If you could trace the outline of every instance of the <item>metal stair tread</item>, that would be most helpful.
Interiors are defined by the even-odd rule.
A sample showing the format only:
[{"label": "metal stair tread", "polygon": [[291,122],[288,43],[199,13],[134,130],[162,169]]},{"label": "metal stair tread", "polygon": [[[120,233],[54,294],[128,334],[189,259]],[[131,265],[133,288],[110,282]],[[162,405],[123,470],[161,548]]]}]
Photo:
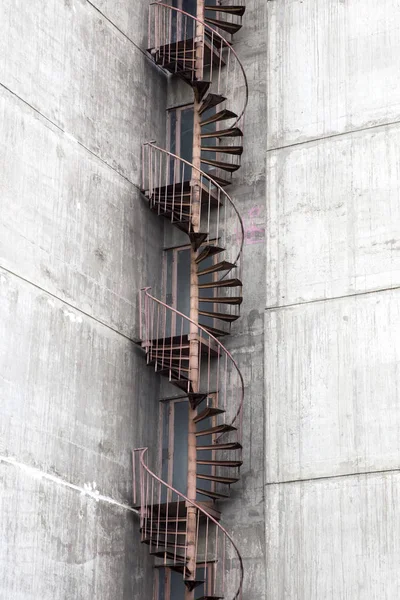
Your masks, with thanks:
[{"label": "metal stair tread", "polygon": [[197,314],[207,317],[220,320],[231,323],[232,322],[236,321],[239,317],[239,315],[226,314],[212,311],[207,311],[199,309]]},{"label": "metal stair tread", "polygon": [[219,288],[226,287],[242,287],[242,281],[236,278],[232,278],[230,279],[223,279],[221,280],[204,283],[200,283],[199,285],[199,289]]},{"label": "metal stair tread", "polygon": [[196,450],[199,451],[204,451],[211,450],[215,451],[222,450],[233,450],[242,449],[241,443],[237,442],[228,442],[226,443],[212,444],[200,446],[196,446]]},{"label": "metal stair tread", "polygon": [[195,423],[201,422],[203,420],[211,416],[214,416],[225,413],[226,411],[222,409],[210,406],[206,408],[202,411],[193,419]]},{"label": "metal stair tread", "polygon": [[201,122],[200,124],[202,127],[210,124],[216,122],[229,119],[237,118],[237,114],[232,111],[228,109],[222,109],[222,110],[216,113],[210,117],[202,121]]},{"label": "metal stair tread", "polygon": [[204,20],[208,25],[213,25],[227,32],[232,34],[236,33],[241,29],[242,25],[242,24],[228,22],[217,19],[210,18],[206,16],[205,15]]},{"label": "metal stair tread", "polygon": [[223,483],[229,485],[236,483],[239,479],[240,478],[228,477],[221,476],[215,475],[201,474],[197,473],[197,478],[207,480],[218,483]]},{"label": "metal stair tread", "polygon": [[222,336],[229,335],[229,332],[224,330],[220,330],[220,329],[203,324],[202,323],[202,327],[210,333],[216,337],[220,337]]},{"label": "metal stair tread", "polygon": [[244,15],[246,8],[245,6],[235,6],[237,5],[231,6],[209,5],[205,4],[205,10],[216,12],[222,12],[242,17]]},{"label": "metal stair tread", "polygon": [[200,494],[205,495],[211,498],[216,499],[220,499],[229,498],[229,495],[223,494],[209,490],[205,490],[201,488],[196,487],[196,491]]},{"label": "metal stair tread", "polygon": [[242,155],[243,151],[243,146],[201,146],[201,151],[205,152],[220,153],[229,154],[233,155],[238,156]]},{"label": "metal stair tread", "polygon": [[210,132],[206,132],[201,134],[201,138],[204,139],[214,138],[233,137],[243,137],[243,133],[241,129],[237,127],[232,127],[222,130],[217,130]]},{"label": "metal stair tread", "polygon": [[230,173],[232,173],[236,171],[240,168],[240,164],[228,163],[212,159],[208,159],[204,157],[200,157],[201,162],[208,165],[213,166],[214,166],[219,169],[221,169]]},{"label": "metal stair tread", "polygon": [[199,295],[199,302],[213,303],[228,304],[235,305],[239,305],[241,304],[243,300],[242,296],[234,297],[228,297],[230,296],[222,297],[200,297]]},{"label": "metal stair tread", "polygon": [[238,429],[233,426],[228,424],[220,424],[222,425],[217,425],[206,429],[197,431],[195,435],[197,436],[195,437],[200,437],[204,435],[214,434],[219,433],[223,433],[231,431],[235,431]]},{"label": "metal stair tread", "polygon": [[210,266],[206,268],[201,271],[198,271],[198,276],[200,276],[216,272],[225,270],[229,270],[235,267],[236,266],[235,264],[228,261],[223,260]]},{"label": "metal stair tread", "polygon": [[202,248],[200,254],[197,256],[195,260],[196,264],[198,264],[210,256],[213,256],[222,252],[226,249],[215,245],[210,244]]},{"label": "metal stair tread", "polygon": [[209,93],[203,100],[199,110],[199,114],[201,115],[202,114],[211,108],[212,108],[226,101],[226,97],[222,96],[223,95],[213,93]]},{"label": "metal stair tread", "polygon": [[218,466],[232,468],[236,468],[240,467],[243,463],[243,461],[238,461],[220,460],[216,459],[216,460],[209,459],[211,460],[203,459],[198,459],[196,460],[197,464],[205,465]]}]

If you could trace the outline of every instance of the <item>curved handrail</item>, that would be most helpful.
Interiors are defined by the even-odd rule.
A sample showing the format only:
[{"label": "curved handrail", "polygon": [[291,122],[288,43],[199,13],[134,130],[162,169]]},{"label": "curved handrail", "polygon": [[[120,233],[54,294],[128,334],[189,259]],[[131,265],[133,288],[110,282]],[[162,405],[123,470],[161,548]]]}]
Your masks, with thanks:
[{"label": "curved handrail", "polygon": [[135,450],[142,452],[140,453],[140,463],[145,471],[154,479],[181,498],[187,503],[191,505],[213,522],[218,528],[227,538],[230,542],[236,553],[239,561],[240,569],[240,576],[239,587],[235,593],[234,600],[238,599],[240,595],[244,577],[244,573],[243,560],[239,551],[239,550],[231,536],[226,529],[199,504],[195,501],[188,498],[188,497],[160,478],[153,472],[149,468],[144,461],[144,457],[148,450],[148,448],[139,448]]},{"label": "curved handrail", "polygon": [[158,304],[173,312],[177,315],[183,318],[200,329],[205,335],[213,340],[229,358],[235,369],[239,378],[241,387],[240,400],[237,411],[230,425],[234,424],[241,413],[243,409],[244,401],[244,379],[237,363],[227,348],[212,334],[204,327],[181,312],[148,293],[151,287],[146,287],[141,289],[147,297],[154,301]]},{"label": "curved handrail", "polygon": [[[147,142],[142,146],[149,146],[185,164],[194,169],[203,177],[207,179],[221,192],[232,207],[236,215],[239,222],[241,235],[239,251],[233,262],[237,264],[243,251],[245,234],[243,221],[234,203],[228,193],[213,179],[211,175],[198,168],[188,161],[169,151],[159,147],[153,142]],[[228,273],[233,269],[231,267],[221,279],[224,279]]]},{"label": "curved handrail", "polygon": [[179,13],[189,18],[198,23],[207,30],[214,36],[217,36],[223,42],[224,46],[228,47],[234,56],[238,63],[241,70],[244,82],[245,88],[245,100],[244,105],[239,114],[235,122],[235,125],[240,121],[246,110],[248,104],[249,94],[249,89],[248,82],[245,70],[243,65],[239,57],[233,47],[223,36],[210,26],[198,18],[183,10],[161,2],[153,2],[148,6],[161,6],[172,11]]}]

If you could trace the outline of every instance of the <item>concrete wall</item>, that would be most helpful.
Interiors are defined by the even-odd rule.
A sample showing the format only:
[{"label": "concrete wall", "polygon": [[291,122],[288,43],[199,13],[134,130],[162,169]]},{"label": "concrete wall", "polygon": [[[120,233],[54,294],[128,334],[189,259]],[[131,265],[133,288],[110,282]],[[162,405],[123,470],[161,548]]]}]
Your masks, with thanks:
[{"label": "concrete wall", "polygon": [[[124,506],[132,502],[130,449],[154,441],[156,430],[150,417],[157,411],[158,384],[132,342],[138,331],[136,293],[144,284],[153,285],[159,277],[163,223],[150,213],[139,196],[141,143],[147,139],[164,139],[166,80],[143,53],[147,1],[91,2],[84,0],[58,0],[53,2],[6,0],[0,5],[0,196],[0,456],[0,597],[9,600],[86,599],[113,600],[152,597],[152,561],[139,545],[137,520]],[[89,481],[110,501],[97,501],[78,492]]]},{"label": "concrete wall", "polygon": [[286,0],[268,3],[268,37],[267,254],[265,333],[266,429],[266,482],[267,598],[275,600],[392,600],[400,594],[400,522],[398,517],[400,404],[399,399],[400,314],[399,105],[398,62],[400,39],[400,7],[396,0],[377,3],[372,0]]}]

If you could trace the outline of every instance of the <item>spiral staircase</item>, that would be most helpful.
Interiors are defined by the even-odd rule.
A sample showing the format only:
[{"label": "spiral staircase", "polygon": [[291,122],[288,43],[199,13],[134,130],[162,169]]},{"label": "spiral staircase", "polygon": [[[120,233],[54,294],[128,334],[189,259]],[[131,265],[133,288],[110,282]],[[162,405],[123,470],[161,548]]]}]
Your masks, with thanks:
[{"label": "spiral staircase", "polygon": [[234,600],[243,598],[243,561],[235,541],[220,522],[220,502],[229,497],[231,486],[239,480],[242,461],[242,422],[244,398],[244,382],[237,363],[220,339],[230,334],[231,324],[239,318],[242,299],[241,269],[244,234],[242,219],[226,189],[231,182],[230,176],[240,167],[245,110],[248,98],[247,79],[242,65],[228,37],[239,31],[245,8],[242,0],[225,0],[221,6],[206,0],[197,0],[197,17],[163,2],[153,2],[149,8],[149,53],[157,65],[192,87],[194,97],[193,160],[189,162],[151,142],[144,144],[142,156],[142,192],[151,210],[169,221],[188,236],[191,248],[191,277],[190,316],[184,314],[151,294],[147,287],[140,294],[140,346],[146,357],[147,365],[177,388],[189,405],[188,460],[187,493],[175,488],[149,465],[146,447],[133,450],[134,503],[140,510],[141,539],[155,558],[155,565],[182,575],[185,586],[185,600]]}]

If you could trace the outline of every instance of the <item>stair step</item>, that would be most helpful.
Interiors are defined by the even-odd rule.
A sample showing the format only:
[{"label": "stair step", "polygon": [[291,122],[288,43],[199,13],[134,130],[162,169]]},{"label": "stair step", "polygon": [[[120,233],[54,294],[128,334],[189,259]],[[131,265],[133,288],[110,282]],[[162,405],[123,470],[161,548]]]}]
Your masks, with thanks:
[{"label": "stair step", "polygon": [[199,437],[205,435],[209,435],[219,433],[223,433],[231,431],[235,431],[238,429],[228,424],[222,424],[203,430],[197,431],[196,433],[196,437]]},{"label": "stair step", "polygon": [[241,461],[218,460],[211,460],[197,459],[197,464],[204,465],[217,466],[233,468],[237,468],[239,467],[244,463]]},{"label": "stair step", "polygon": [[232,173],[236,171],[240,168],[240,164],[228,163],[212,159],[207,159],[203,157],[201,157],[201,163],[216,167],[216,168],[221,169],[230,173]]},{"label": "stair step", "polygon": [[204,283],[200,283],[198,287],[201,289],[219,288],[226,287],[242,287],[242,282],[238,279],[234,278],[236,279],[224,279],[217,281],[210,282]]},{"label": "stair step", "polygon": [[208,233],[195,232],[190,232],[189,235],[189,239],[190,237],[191,244],[194,250],[197,251],[203,242],[207,239],[208,235]]},{"label": "stair step", "polygon": [[232,111],[227,109],[223,109],[210,117],[202,121],[201,121],[200,125],[203,126],[208,125],[212,123],[221,121],[234,118],[237,118],[237,114]]},{"label": "stair step", "polygon": [[208,11],[219,12],[220,12],[226,13],[238,16],[243,16],[245,12],[246,8],[245,6],[230,6],[208,5],[206,4],[204,8]]},{"label": "stair step", "polygon": [[223,96],[218,94],[210,93],[209,93],[203,101],[200,107],[199,113],[200,115],[202,114],[211,108],[212,108],[226,101],[226,97]]},{"label": "stair step", "polygon": [[185,586],[187,587],[189,591],[192,591],[197,587],[204,584],[205,582],[205,580],[196,580],[184,579]]},{"label": "stair step", "polygon": [[201,393],[189,392],[188,395],[188,399],[193,410],[210,395],[207,393]]},{"label": "stair step", "polygon": [[193,419],[195,423],[197,423],[210,417],[225,413],[225,410],[210,406],[206,408],[202,411]]},{"label": "stair step", "polygon": [[195,80],[193,81],[189,81],[190,85],[192,86],[195,91],[197,98],[198,103],[204,96],[208,90],[212,82],[199,80]]},{"label": "stair step", "polygon": [[186,393],[190,391],[191,387],[191,383],[188,379],[182,378],[179,380],[173,380],[171,383],[177,387],[182,390]]},{"label": "stair step", "polygon": [[240,480],[238,479],[240,478],[234,478],[219,476],[212,475],[202,474],[197,473],[197,478],[207,480],[218,483],[222,483],[230,485],[235,483]]},{"label": "stair step", "polygon": [[203,596],[197,599],[198,600],[224,600],[224,597],[220,596],[212,595],[206,595],[208,596]]},{"label": "stair step", "polygon": [[221,187],[223,188],[228,186],[232,184],[232,182],[231,180],[227,180],[215,175],[213,172],[208,172],[207,174],[210,179]]},{"label": "stair step", "polygon": [[216,450],[235,450],[243,448],[239,442],[226,442],[228,443],[213,444],[201,446],[197,446],[196,449],[197,451]]},{"label": "stair step", "polygon": [[224,251],[225,249],[221,247],[214,245],[208,245],[204,247],[203,246],[202,250],[195,260],[196,264],[198,264],[210,256],[212,256],[220,253]]},{"label": "stair step", "polygon": [[206,152],[204,151],[211,152],[229,154],[238,156],[242,155],[243,151],[243,146],[224,146],[220,145],[222,146],[201,146],[201,151]]},{"label": "stair step", "polygon": [[220,271],[229,270],[235,267],[236,265],[227,261],[222,261],[218,263],[216,263],[206,268],[201,271],[198,271],[198,276],[200,276]]},{"label": "stair step", "polygon": [[229,137],[243,137],[243,133],[242,130],[237,127],[231,127],[233,128],[228,128],[223,130],[219,130],[208,132],[202,133],[201,136],[202,139],[218,138]]},{"label": "stair step", "polygon": [[222,330],[203,324],[202,327],[215,337],[219,337],[227,335],[229,335],[229,332],[227,331]]},{"label": "stair step", "polygon": [[200,488],[196,488],[196,492],[200,494],[205,495],[211,498],[216,499],[220,499],[229,498],[229,495],[219,493],[209,490],[205,490]]},{"label": "stair step", "polygon": [[226,304],[235,305],[239,305],[242,303],[243,299],[241,296],[237,297],[231,297],[228,296],[224,297],[199,297],[199,302],[214,303]]},{"label": "stair step", "polygon": [[236,33],[241,29],[242,25],[237,23],[233,23],[216,19],[205,17],[204,20],[207,24],[212,25],[229,33],[232,34]]},{"label": "stair step", "polygon": [[200,310],[198,312],[199,316],[200,315],[220,320],[231,323],[232,322],[236,321],[239,317],[239,315],[226,314],[217,312]]}]

